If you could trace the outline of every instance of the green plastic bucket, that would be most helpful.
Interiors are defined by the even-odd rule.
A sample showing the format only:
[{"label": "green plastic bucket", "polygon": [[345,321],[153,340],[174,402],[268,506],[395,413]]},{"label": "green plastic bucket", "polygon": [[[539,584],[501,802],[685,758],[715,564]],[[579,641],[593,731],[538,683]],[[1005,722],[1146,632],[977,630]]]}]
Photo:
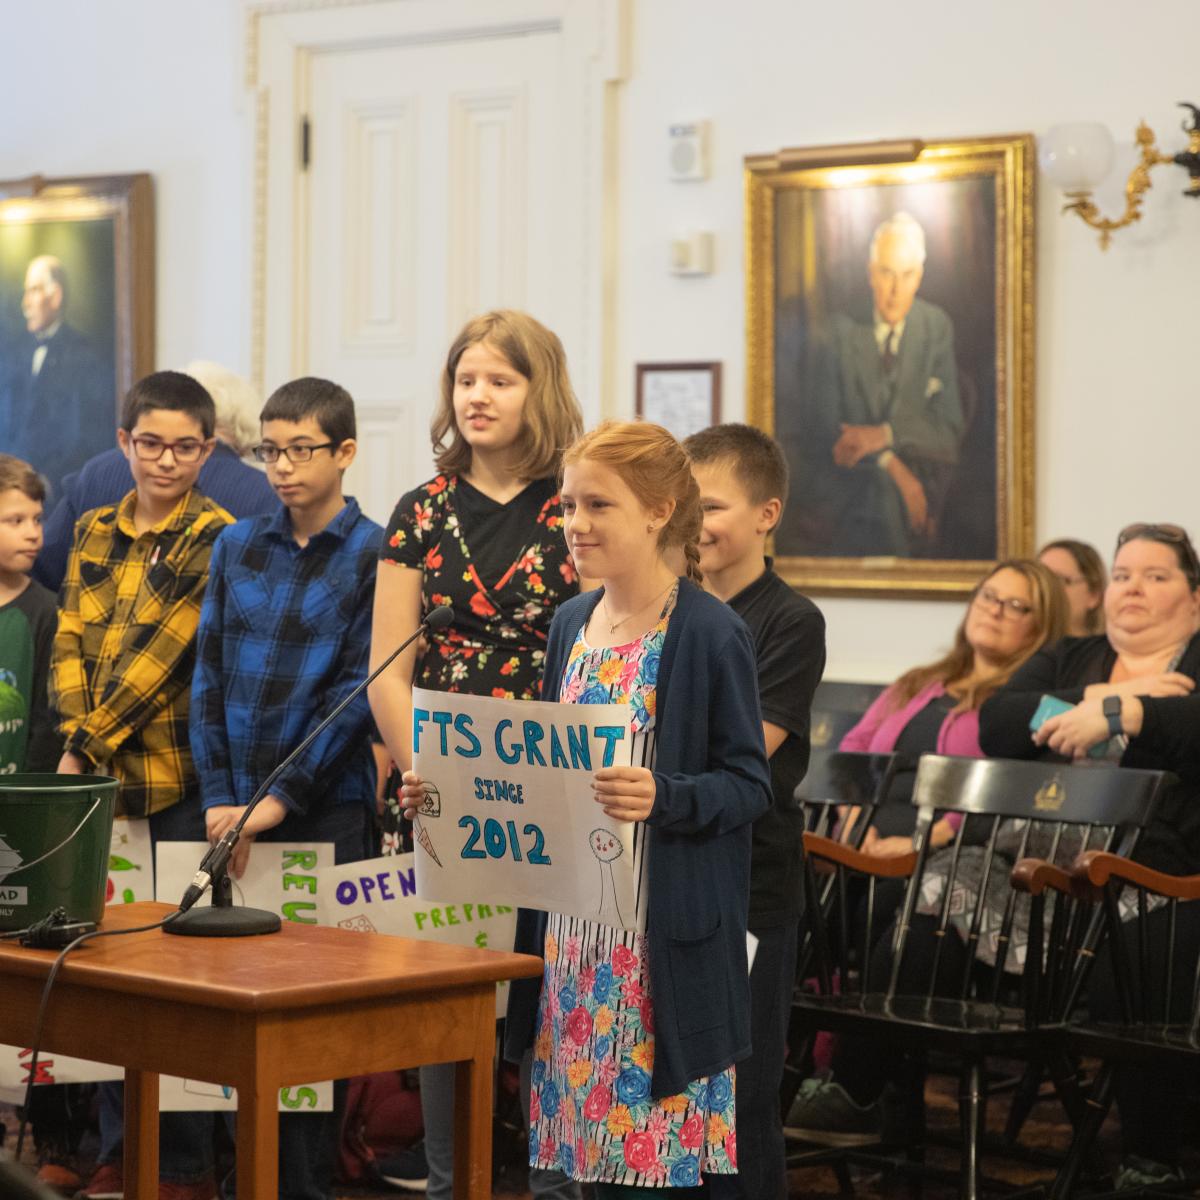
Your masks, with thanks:
[{"label": "green plastic bucket", "polygon": [[100,922],[104,911],[113,820],[118,782],[105,776],[27,773],[0,776],[0,932],[22,929],[61,906],[71,919]]}]

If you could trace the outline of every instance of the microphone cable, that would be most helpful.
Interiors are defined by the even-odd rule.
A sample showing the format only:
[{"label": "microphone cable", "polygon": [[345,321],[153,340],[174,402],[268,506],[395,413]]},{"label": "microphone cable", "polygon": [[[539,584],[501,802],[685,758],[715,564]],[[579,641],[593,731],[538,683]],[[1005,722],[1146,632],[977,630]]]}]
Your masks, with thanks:
[{"label": "microphone cable", "polygon": [[35,1026],[21,1121],[19,1126],[15,1154],[16,1160],[20,1161],[28,1125],[42,1037],[52,988],[63,964],[68,955],[86,943],[100,938],[123,936],[154,931],[162,928],[181,914],[174,910],[160,921],[142,926],[116,930],[94,930],[81,934],[61,949],[51,967],[42,991]]}]

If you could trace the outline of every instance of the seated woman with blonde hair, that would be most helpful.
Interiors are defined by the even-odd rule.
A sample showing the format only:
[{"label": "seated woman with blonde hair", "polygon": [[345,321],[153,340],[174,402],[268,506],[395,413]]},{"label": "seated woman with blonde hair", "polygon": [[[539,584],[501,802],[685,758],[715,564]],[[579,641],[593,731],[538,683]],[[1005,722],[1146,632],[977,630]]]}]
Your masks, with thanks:
[{"label": "seated woman with blonde hair", "polygon": [[[938,661],[913,668],[884,691],[840,744],[840,750],[899,754],[914,761],[922,752],[983,757],[979,742],[979,713],[983,702],[1010,680],[1013,673],[1041,647],[1062,637],[1067,626],[1067,602],[1060,582],[1049,568],[1029,559],[1002,561],[975,587],[957,631],[952,649]],[[893,802],[909,798],[895,792],[878,812],[861,849],[880,855],[905,853],[910,850],[915,811],[909,804]],[[931,836],[934,848],[949,843],[958,825],[954,817],[944,817],[934,825]],[[911,788],[912,776],[905,773],[900,780],[902,787]]]}]

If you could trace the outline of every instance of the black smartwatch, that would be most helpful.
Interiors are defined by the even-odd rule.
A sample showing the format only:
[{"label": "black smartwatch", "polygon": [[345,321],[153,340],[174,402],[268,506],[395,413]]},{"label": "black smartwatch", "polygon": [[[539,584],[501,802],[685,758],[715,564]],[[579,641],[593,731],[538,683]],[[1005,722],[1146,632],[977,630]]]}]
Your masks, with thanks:
[{"label": "black smartwatch", "polygon": [[1123,732],[1122,723],[1122,700],[1120,695],[1110,695],[1104,697],[1102,703],[1102,711],[1107,720],[1110,736],[1115,737],[1121,736]]}]

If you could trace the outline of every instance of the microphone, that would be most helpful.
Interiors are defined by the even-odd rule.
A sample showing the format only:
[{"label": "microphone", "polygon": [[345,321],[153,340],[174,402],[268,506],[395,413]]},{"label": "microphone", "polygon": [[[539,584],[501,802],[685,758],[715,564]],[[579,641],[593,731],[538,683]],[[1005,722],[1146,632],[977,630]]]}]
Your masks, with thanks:
[{"label": "microphone", "polygon": [[188,912],[212,885],[214,880],[223,874],[241,835],[242,829],[257,805],[270,791],[275,782],[286,770],[389,665],[423,633],[446,628],[454,619],[454,609],[448,605],[439,605],[428,612],[412,635],[406,639],[337,706],[269,775],[252,797],[238,821],[206,852],[192,881],[185,892],[178,909],[179,914]]}]

